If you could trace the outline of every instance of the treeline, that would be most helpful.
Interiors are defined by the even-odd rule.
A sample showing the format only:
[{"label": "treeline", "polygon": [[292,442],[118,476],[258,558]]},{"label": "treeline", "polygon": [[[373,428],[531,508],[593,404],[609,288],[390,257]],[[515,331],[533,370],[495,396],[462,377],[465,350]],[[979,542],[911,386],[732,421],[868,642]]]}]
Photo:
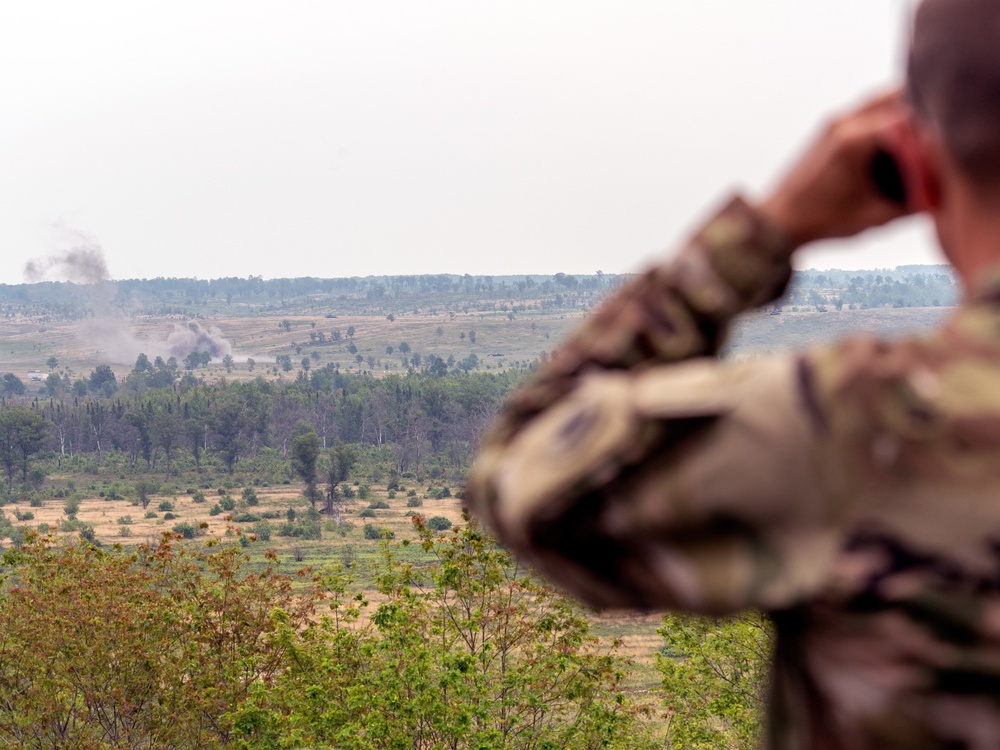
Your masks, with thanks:
[{"label": "treeline", "polygon": [[793,308],[864,309],[887,307],[895,308],[951,306],[956,303],[960,293],[959,283],[948,266],[904,266],[891,271],[887,270],[864,272],[838,271],[805,271],[796,273],[782,304]]},{"label": "treeline", "polygon": [[58,467],[68,459],[86,459],[99,464],[109,452],[119,455],[126,464],[144,472],[162,471],[167,479],[180,467],[198,472],[207,461],[231,474],[242,461],[267,454],[281,458],[285,472],[292,439],[304,425],[316,434],[324,451],[344,442],[375,451],[390,470],[448,478],[457,483],[467,466],[481,430],[491,421],[504,397],[524,375],[511,372],[459,373],[443,376],[416,371],[380,378],[324,368],[290,382],[257,380],[208,384],[163,375],[166,365],[132,370],[123,388],[113,392],[114,378],[104,366],[92,372],[86,396],[69,393],[47,398],[6,398],[0,405],[0,456],[10,492],[16,480],[39,486],[45,475],[31,474],[37,458],[53,456]]},{"label": "treeline", "polygon": [[97,307],[102,315],[110,313],[196,315],[207,311],[222,310],[255,314],[304,308],[329,314],[348,313],[404,314],[430,305],[440,309],[511,312],[522,305],[569,307],[589,305],[628,276],[599,273],[575,276],[569,274],[508,276],[430,275],[375,276],[325,279],[309,277],[266,280],[259,276],[243,279],[233,277],[209,280],[182,278],[130,279],[99,285],[57,282],[12,285],[0,284],[0,314],[10,318],[16,315],[70,319],[89,317]]},{"label": "treeline", "polygon": [[[566,274],[509,276],[435,275],[393,275],[326,279],[310,277],[265,280],[258,276],[205,280],[182,278],[131,279],[95,285],[57,282],[0,286],[0,316],[11,318],[25,316],[42,321],[56,319],[79,320],[97,314],[204,316],[221,314],[250,315],[322,313],[332,317],[342,314],[389,316],[437,312],[515,315],[532,310],[588,310],[632,275],[598,273],[591,275]],[[895,269],[864,271],[796,271],[784,305],[807,307],[821,305],[862,308],[879,307],[950,306],[957,300],[958,288],[949,266],[901,266]]]}]

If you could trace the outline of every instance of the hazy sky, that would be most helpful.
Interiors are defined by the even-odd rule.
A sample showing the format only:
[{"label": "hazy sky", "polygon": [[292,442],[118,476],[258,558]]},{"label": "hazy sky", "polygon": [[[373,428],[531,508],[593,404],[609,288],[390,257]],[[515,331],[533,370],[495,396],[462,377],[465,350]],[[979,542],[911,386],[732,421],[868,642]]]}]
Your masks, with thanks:
[{"label": "hazy sky", "polygon": [[[0,282],[19,283],[26,260],[65,249],[87,236],[102,246],[114,278],[169,276],[330,276],[439,272],[483,274],[624,272],[669,251],[696,219],[735,187],[758,195],[801,148],[828,112],[895,81],[902,57],[905,7],[902,0],[658,0],[647,2],[366,0],[313,2],[236,0],[91,2],[4,2],[0,19]],[[799,260],[802,267],[869,267],[940,261],[923,228],[911,226],[843,251],[814,253]]]}]

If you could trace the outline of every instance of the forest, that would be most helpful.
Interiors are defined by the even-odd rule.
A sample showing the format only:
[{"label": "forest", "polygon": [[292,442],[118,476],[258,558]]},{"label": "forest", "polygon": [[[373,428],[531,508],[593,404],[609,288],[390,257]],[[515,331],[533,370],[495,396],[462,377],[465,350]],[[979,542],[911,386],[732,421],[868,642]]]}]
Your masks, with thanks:
[{"label": "forest", "polygon": [[[386,277],[346,280],[162,280],[115,283],[114,294],[79,284],[0,288],[4,356],[38,372],[6,371],[0,383],[0,544],[0,747],[65,748],[561,748],[752,748],[757,742],[771,631],[756,614],[718,622],[674,615],[641,616],[588,611],[536,578],[462,513],[463,482],[480,437],[506,398],[558,345],[558,337],[624,279],[559,275],[555,277]],[[797,275],[784,301],[741,321],[726,356],[742,356],[803,343],[864,321],[897,329],[924,326],[955,301],[951,275],[923,267],[882,272],[805,272]],[[126,366],[106,362],[59,331],[66,317],[92,321],[114,309],[183,320],[194,314],[196,343],[184,357],[140,353]],[[224,350],[206,312],[222,310],[247,322]]]}]

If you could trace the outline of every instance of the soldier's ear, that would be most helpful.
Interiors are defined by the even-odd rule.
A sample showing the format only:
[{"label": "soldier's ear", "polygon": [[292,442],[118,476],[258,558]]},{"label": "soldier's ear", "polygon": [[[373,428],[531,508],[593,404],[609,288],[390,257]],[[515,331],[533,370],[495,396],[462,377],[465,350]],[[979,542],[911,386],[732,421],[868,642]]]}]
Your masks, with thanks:
[{"label": "soldier's ear", "polygon": [[897,163],[904,184],[907,208],[914,213],[931,212],[940,207],[942,198],[941,152],[939,142],[915,118],[909,117],[899,122],[892,134],[891,153]]},{"label": "soldier's ear", "polygon": [[912,159],[910,164],[913,200],[912,207],[915,212],[933,212],[942,206],[942,161],[943,153],[941,143],[914,122],[908,125],[912,133]]}]

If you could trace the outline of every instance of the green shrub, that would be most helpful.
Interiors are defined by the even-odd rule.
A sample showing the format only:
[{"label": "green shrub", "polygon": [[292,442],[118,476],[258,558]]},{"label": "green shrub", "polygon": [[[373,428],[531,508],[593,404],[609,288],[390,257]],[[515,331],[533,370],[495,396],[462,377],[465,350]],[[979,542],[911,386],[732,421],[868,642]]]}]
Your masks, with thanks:
[{"label": "green shrub", "polygon": [[157,512],[153,511],[154,510],[150,510],[146,512],[145,517],[146,519],[150,519],[157,518],[158,516]]},{"label": "green shrub", "polygon": [[196,503],[204,503],[206,500],[205,494],[200,490],[195,490],[191,493],[192,497],[192,501]]},{"label": "green shrub", "polygon": [[423,505],[422,499],[414,496],[407,499],[407,507],[411,508],[420,507]]},{"label": "green shrub", "polygon": [[394,532],[383,527],[382,528],[378,527],[374,524],[369,523],[364,526],[363,533],[365,538],[369,540],[378,540],[383,538],[394,539],[395,535]]},{"label": "green shrub", "polygon": [[133,522],[132,516],[128,515],[118,517],[117,522],[121,525],[131,525]]},{"label": "green shrub", "polygon": [[379,500],[380,501],[374,501],[370,503],[368,507],[372,509],[389,509],[390,506],[387,502]]},{"label": "green shrub", "polygon": [[271,539],[272,529],[271,524],[266,520],[262,520],[254,525],[253,531],[261,541],[268,541]]},{"label": "green shrub", "polygon": [[173,531],[186,539],[191,539],[202,534],[202,530],[198,526],[190,522],[182,522],[174,525]]},{"label": "green shrub", "polygon": [[219,503],[222,509],[226,511],[233,511],[236,506],[236,502],[232,497],[228,495],[223,495],[220,500]]},{"label": "green shrub", "polygon": [[437,531],[446,531],[452,528],[453,524],[448,518],[441,516],[434,516],[427,520],[426,526]]},{"label": "green shrub", "polygon": [[364,518],[372,518],[376,517],[375,511],[371,508],[365,508],[360,511],[359,517]]},{"label": "green shrub", "polygon": [[80,504],[79,500],[75,498],[70,498],[64,503],[63,510],[64,514],[70,517],[75,516],[79,510]]},{"label": "green shrub", "polygon": [[222,509],[219,504],[215,504],[210,508],[209,513],[210,516],[216,516],[222,513]]},{"label": "green shrub", "polygon": [[367,484],[363,484],[358,487],[358,495],[360,499],[368,499],[371,493],[371,487]]},{"label": "green shrub", "polygon": [[177,516],[171,512],[168,512],[164,514],[163,519],[166,520],[173,520],[177,518]]},{"label": "green shrub", "polygon": [[261,516],[247,512],[243,512],[235,515],[232,521],[239,523],[253,523],[261,520]]},{"label": "green shrub", "polygon": [[259,499],[253,487],[247,486],[242,493],[242,497],[248,506],[255,506],[259,505]]},{"label": "green shrub", "polygon": [[173,503],[167,500],[161,501],[158,506],[158,510],[162,512],[170,512],[174,510]]},{"label": "green shrub", "polygon": [[30,507],[43,507],[43,501],[41,497],[35,496],[30,499],[29,504]]}]

